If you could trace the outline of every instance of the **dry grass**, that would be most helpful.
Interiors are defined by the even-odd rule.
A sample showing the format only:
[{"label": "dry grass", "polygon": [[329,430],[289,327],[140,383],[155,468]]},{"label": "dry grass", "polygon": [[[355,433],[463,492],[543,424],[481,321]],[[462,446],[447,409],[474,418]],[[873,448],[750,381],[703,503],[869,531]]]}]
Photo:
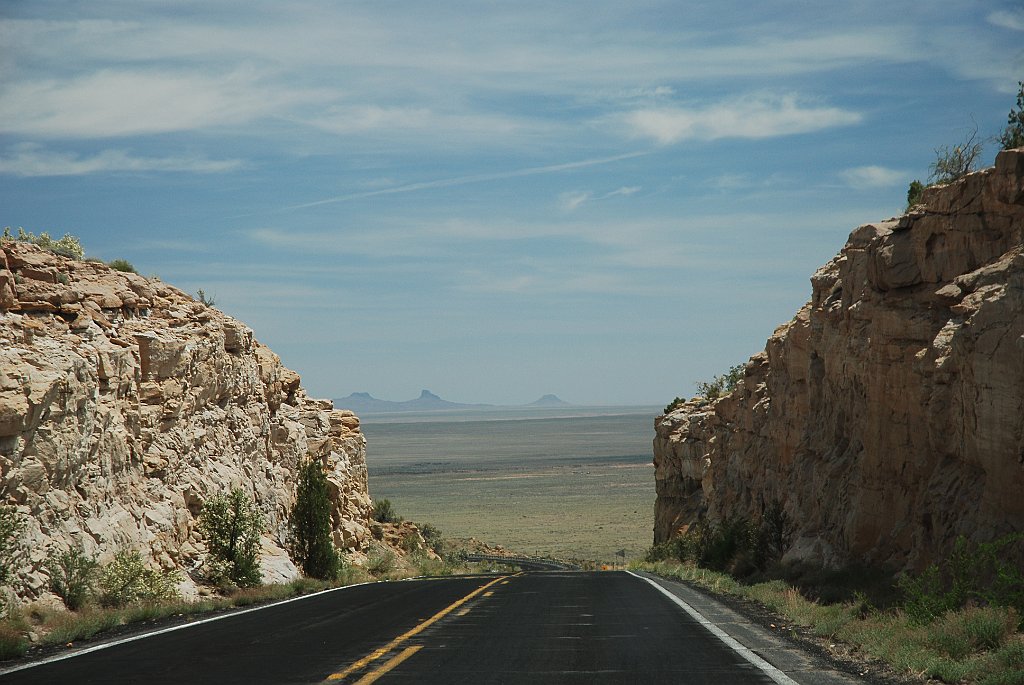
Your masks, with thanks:
[{"label": "dry grass", "polygon": [[428,521],[454,537],[473,537],[530,555],[588,559],[609,563],[617,561],[616,552],[624,548],[628,559],[642,556],[650,542],[654,495],[653,469],[647,464],[612,463],[575,466],[556,465],[541,469],[532,468],[529,474],[485,474],[480,472],[399,474],[373,480],[371,486],[375,497],[385,497],[391,500],[401,515],[416,521]]},{"label": "dry grass", "polygon": [[359,569],[348,567],[339,582],[333,583],[303,578],[284,584],[266,585],[239,590],[225,596],[189,602],[179,600],[142,602],[121,608],[104,608],[91,604],[78,611],[67,611],[33,607],[25,613],[15,610],[6,619],[0,620],[0,660],[23,656],[32,645],[28,635],[34,635],[37,644],[41,646],[69,645],[95,636],[116,627],[149,621],[207,613],[218,610],[251,606],[365,581],[369,577]]}]

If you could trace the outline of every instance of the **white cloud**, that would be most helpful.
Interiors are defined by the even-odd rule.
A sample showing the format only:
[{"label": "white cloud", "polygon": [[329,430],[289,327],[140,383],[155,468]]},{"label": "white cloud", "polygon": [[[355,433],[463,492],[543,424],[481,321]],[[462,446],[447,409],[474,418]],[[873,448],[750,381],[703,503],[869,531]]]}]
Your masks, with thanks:
[{"label": "white cloud", "polygon": [[[665,219],[655,218],[624,221],[620,219],[554,220],[547,222],[489,218],[453,218],[435,221],[422,220],[413,223],[402,221],[377,223],[373,225],[345,226],[323,231],[300,231],[275,227],[262,227],[243,230],[240,234],[251,242],[271,249],[311,255],[359,255],[393,264],[396,257],[414,256],[424,265],[434,259],[446,263],[472,250],[488,254],[501,254],[504,260],[512,248],[505,246],[510,240],[525,246],[532,241],[562,240],[569,244],[589,246],[588,260],[597,266],[603,259],[605,266],[628,266],[646,269],[674,267],[693,259],[684,249],[685,235],[706,232],[711,225],[718,231],[740,231],[750,227],[764,225],[768,220],[764,214],[720,214]],[[787,213],[771,220],[792,228],[800,223]],[[562,264],[566,255],[533,255],[533,260],[550,259],[553,265]],[[819,222],[810,224],[815,229],[821,228]]]},{"label": "white cloud", "polygon": [[[372,5],[300,3],[299,9],[258,2],[226,23],[224,9],[194,7],[184,19],[145,9],[133,13],[134,19],[0,20],[0,70],[6,75],[0,93],[0,131],[35,136],[88,138],[191,130],[227,125],[252,134],[244,125],[269,117],[311,125],[344,136],[358,135],[366,131],[463,133],[494,136],[494,144],[520,144],[538,136],[549,138],[566,133],[554,116],[527,116],[521,106],[504,106],[503,97],[538,94],[621,109],[638,97],[661,104],[680,90],[680,84],[734,77],[778,76],[839,69],[867,62],[904,62],[922,58],[920,47],[897,26],[852,27],[832,33],[722,43],[717,33],[617,26],[612,17],[628,13],[612,4],[602,10],[521,6],[467,12],[412,5],[385,16]],[[757,37],[757,24],[735,26]],[[578,27],[566,33],[558,25]]]},{"label": "white cloud", "polygon": [[[672,107],[670,101],[678,93],[692,93],[704,84],[848,70],[866,65],[947,62],[947,67],[974,78],[1002,78],[1011,66],[991,66],[1001,47],[978,39],[962,42],[974,54],[942,55],[952,41],[930,39],[929,26],[899,25],[889,7],[836,18],[837,31],[821,32],[815,28],[787,31],[761,17],[723,10],[727,30],[632,25],[626,11],[609,2],[602,10],[528,5],[468,11],[410,5],[385,16],[372,5],[300,3],[298,9],[253,1],[252,9],[225,22],[226,8],[192,6],[187,16],[173,17],[144,8],[131,13],[133,19],[0,20],[0,74],[0,131],[28,136],[81,138],[134,135],[230,126],[244,135],[259,135],[250,125],[271,118],[349,137],[379,131],[383,136],[418,135],[417,143],[440,145],[456,143],[516,146],[559,139],[581,122],[549,114],[529,114],[513,102],[540,95],[594,107],[594,114],[637,107],[624,120],[634,134],[664,142],[732,136],[754,139],[856,122],[855,112],[764,97],[747,117],[737,102],[708,107]],[[1014,28],[1024,21],[1018,11],[991,12],[989,22]]]},{"label": "white cloud", "polygon": [[[37,60],[52,59],[57,45],[81,62],[120,62],[140,55],[149,60],[240,62],[268,61],[296,71],[319,67],[359,71],[389,70],[402,86],[428,84],[423,74],[432,74],[449,85],[470,83],[519,88],[532,81],[532,88],[552,91],[569,85],[637,87],[638,71],[656,95],[670,94],[677,79],[816,72],[866,61],[890,60],[900,62],[915,58],[905,28],[885,22],[828,33],[754,40],[729,32],[738,44],[715,42],[724,32],[676,31],[668,38],[659,28],[628,28],[611,24],[612,7],[596,12],[590,6],[532,7],[516,3],[514,11],[498,7],[473,12],[414,4],[382,14],[373,7],[347,3],[331,7],[320,4],[299,8],[255,3],[228,25],[214,13],[191,12],[186,21],[153,14],[143,21],[79,20],[46,21],[9,19],[0,21],[0,39],[11,50]],[[771,35],[778,29],[736,21],[732,26],[753,36]],[[721,16],[715,12],[715,24],[720,28]]]},{"label": "white cloud", "polygon": [[600,195],[596,195],[590,191],[572,191],[564,192],[559,195],[559,205],[563,211],[573,211],[577,209],[585,203],[593,201],[602,201],[616,197],[633,195],[643,189],[639,186],[624,186],[614,190]]},{"label": "white cloud", "polygon": [[907,172],[874,165],[850,168],[842,171],[839,175],[844,182],[855,188],[875,188],[891,186],[904,182],[908,177]]},{"label": "white cloud", "polygon": [[15,147],[12,155],[0,158],[0,173],[27,177],[81,175],[102,172],[143,172],[148,171],[167,172],[219,173],[237,170],[244,167],[244,163],[238,159],[212,160],[201,157],[136,157],[123,150],[105,150],[90,156],[80,156],[74,153],[50,151],[33,144],[23,144]]},{"label": "white cloud", "polygon": [[1024,31],[1024,10],[1019,9],[1015,10],[1007,10],[992,12],[987,16],[987,20],[992,24],[1000,27],[1018,31]]},{"label": "white cloud", "polygon": [[252,70],[240,70],[221,75],[208,75],[189,72],[110,69],[72,78],[17,82],[0,91],[0,131],[24,135],[83,138],[127,136],[186,130],[229,124],[240,124],[281,112],[298,102],[319,99],[322,95],[294,90],[281,91],[261,83],[260,77]]},{"label": "white cloud", "polygon": [[775,173],[756,177],[746,173],[725,173],[706,179],[701,185],[722,192],[733,192],[739,190],[745,190],[748,194],[752,191],[766,189],[793,184],[793,180],[785,174]]},{"label": "white cloud", "polygon": [[671,144],[686,140],[714,140],[724,138],[758,139],[812,132],[828,128],[858,123],[863,117],[858,113],[838,108],[804,104],[794,95],[774,96],[755,95],[739,98],[702,108],[666,107],[636,110],[623,116],[628,133],[636,137],[652,138],[662,144]]},{"label": "white cloud", "polygon": [[588,191],[570,191],[559,194],[559,204],[563,211],[573,211],[577,209],[592,197],[592,193]]},{"label": "white cloud", "polygon": [[627,196],[632,195],[638,192],[642,189],[640,186],[624,186],[610,192],[598,199],[605,199],[618,196]]},{"label": "white cloud", "polygon": [[334,105],[327,108],[321,113],[307,119],[297,116],[297,120],[327,132],[339,135],[355,135],[379,131],[390,137],[402,134],[428,135],[434,138],[441,136],[462,139],[470,137],[484,138],[494,143],[521,133],[537,133],[552,127],[544,122],[537,122],[525,117],[518,118],[500,114],[464,111],[438,111],[428,106],[383,106],[371,105]]}]

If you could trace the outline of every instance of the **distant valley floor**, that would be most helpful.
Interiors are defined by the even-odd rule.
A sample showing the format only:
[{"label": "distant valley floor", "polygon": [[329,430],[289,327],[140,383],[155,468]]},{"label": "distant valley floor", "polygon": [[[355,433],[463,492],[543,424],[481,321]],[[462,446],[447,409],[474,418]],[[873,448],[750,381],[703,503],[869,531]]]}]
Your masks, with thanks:
[{"label": "distant valley floor", "polygon": [[615,553],[625,549],[626,559],[638,557],[651,545],[654,497],[654,476],[650,453],[653,413],[640,412],[607,416],[442,421],[366,424],[371,495],[376,499],[389,498],[401,516],[421,523],[430,522],[452,537],[474,537],[524,553],[611,562],[624,560]]}]

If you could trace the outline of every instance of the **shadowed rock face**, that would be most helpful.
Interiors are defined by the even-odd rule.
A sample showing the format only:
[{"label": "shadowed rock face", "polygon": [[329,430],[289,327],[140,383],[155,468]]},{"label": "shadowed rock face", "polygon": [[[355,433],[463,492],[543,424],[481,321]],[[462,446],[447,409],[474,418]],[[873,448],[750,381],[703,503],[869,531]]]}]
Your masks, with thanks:
[{"label": "shadowed rock face", "polygon": [[6,241],[0,244],[0,497],[29,515],[30,563],[21,571],[30,594],[38,594],[46,580],[41,564],[49,548],[64,549],[73,544],[106,560],[122,545],[138,549],[165,568],[194,569],[201,561],[205,549],[196,528],[196,516],[207,497],[238,486],[254,497],[269,524],[264,540],[264,578],[277,581],[298,574],[284,549],[298,463],[309,456],[325,463],[334,500],[334,535],[337,546],[359,553],[369,541],[369,510],[364,438],[353,412],[334,410],[331,401],[307,398],[297,374],[283,367],[278,356],[255,340],[250,328],[162,282],[112,270],[101,263],[66,259],[28,244]]},{"label": "shadowed rock face", "polygon": [[958,534],[981,541],[1024,527],[1024,149],[999,152],[995,167],[970,175],[953,184],[926,189],[922,203],[900,218],[855,228],[841,252],[812,276],[812,299],[768,340],[765,351],[750,359],[738,389],[714,403],[691,402],[657,420],[654,447],[657,489],[655,541],[664,541],[703,515],[714,521],[735,514],[757,519],[768,502],[780,500],[798,528],[790,558],[807,558],[831,564],[862,560],[918,570],[947,552]]}]

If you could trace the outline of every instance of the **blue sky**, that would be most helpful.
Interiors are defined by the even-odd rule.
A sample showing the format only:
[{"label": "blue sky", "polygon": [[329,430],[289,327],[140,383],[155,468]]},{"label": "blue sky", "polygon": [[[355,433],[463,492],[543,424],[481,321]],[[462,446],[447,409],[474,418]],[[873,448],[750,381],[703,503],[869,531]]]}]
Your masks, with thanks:
[{"label": "blue sky", "polygon": [[0,224],[80,237],[90,255],[126,260],[186,290],[212,293],[220,308],[251,325],[317,396],[340,397],[356,390],[395,400],[415,397],[423,387],[461,402],[526,403],[546,393],[587,404],[662,404],[763,348],[766,338],[808,299],[810,274],[839,250],[854,226],[898,214],[910,179],[927,177],[936,146],[957,143],[976,124],[984,136],[1001,130],[1024,72],[1024,6],[1017,2],[539,2],[319,2],[92,0],[88,3],[7,0],[0,5]]}]

